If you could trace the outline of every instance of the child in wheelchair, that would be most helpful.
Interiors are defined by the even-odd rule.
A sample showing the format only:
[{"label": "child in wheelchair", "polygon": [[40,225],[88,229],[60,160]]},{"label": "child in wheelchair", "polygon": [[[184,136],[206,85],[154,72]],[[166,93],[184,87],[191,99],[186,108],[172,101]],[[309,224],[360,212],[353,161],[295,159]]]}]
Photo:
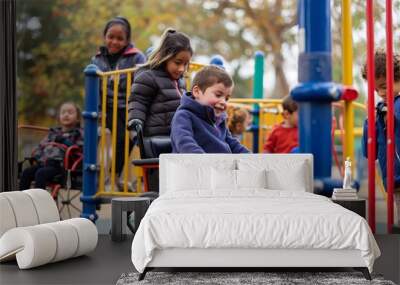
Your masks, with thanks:
[{"label": "child in wheelchair", "polygon": [[35,187],[45,189],[48,184],[53,181],[56,176],[64,176],[64,159],[67,149],[71,146],[76,145],[82,148],[83,144],[83,133],[80,126],[81,122],[81,114],[80,109],[75,103],[67,102],[61,105],[59,110],[58,117],[60,125],[61,126],[50,128],[47,136],[40,142],[38,146],[33,152],[31,158],[29,158],[30,166],[23,170],[20,178],[19,189],[23,190],[31,188],[31,183],[35,180]]}]

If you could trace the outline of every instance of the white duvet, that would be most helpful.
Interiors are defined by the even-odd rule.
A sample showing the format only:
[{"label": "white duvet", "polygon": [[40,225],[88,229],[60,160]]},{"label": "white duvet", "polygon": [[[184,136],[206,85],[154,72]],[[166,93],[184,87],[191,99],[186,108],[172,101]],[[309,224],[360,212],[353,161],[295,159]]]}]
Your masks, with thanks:
[{"label": "white duvet", "polygon": [[304,192],[281,191],[261,189],[248,189],[244,191],[225,192],[213,193],[190,191],[166,193],[154,201],[143,219],[134,238],[132,246],[132,261],[136,269],[141,273],[152,258],[155,249],[176,248],[227,248],[320,249],[359,249],[366,265],[371,272],[375,258],[380,257],[380,251],[365,219],[354,213],[332,202],[328,198],[313,194]]}]

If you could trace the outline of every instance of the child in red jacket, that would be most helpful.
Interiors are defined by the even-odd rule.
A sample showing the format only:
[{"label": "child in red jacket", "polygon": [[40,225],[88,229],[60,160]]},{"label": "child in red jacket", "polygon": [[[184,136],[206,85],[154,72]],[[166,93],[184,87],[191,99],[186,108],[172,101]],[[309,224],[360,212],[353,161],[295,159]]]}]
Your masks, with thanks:
[{"label": "child in red jacket", "polygon": [[268,137],[266,142],[264,146],[264,152],[269,153],[288,153],[292,152],[294,148],[298,147],[298,130],[297,126],[298,118],[298,113],[297,111],[298,107],[296,103],[290,96],[286,96],[283,100],[282,105],[283,109],[283,113],[282,113],[284,120],[281,124],[275,126],[272,131]]}]

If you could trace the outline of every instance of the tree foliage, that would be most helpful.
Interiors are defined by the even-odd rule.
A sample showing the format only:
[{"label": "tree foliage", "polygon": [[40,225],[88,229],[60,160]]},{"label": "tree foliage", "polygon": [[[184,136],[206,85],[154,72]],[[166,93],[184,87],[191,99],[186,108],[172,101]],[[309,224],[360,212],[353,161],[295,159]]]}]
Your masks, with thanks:
[{"label": "tree foliage", "polygon": [[[71,100],[83,103],[84,74],[83,70],[104,40],[102,33],[106,21],[119,14],[130,20],[132,27],[132,37],[137,47],[144,50],[155,43],[163,30],[167,27],[172,26],[189,35],[195,50],[195,58],[220,54],[226,58],[233,70],[233,76],[236,83],[235,96],[250,96],[252,87],[252,68],[244,68],[252,59],[255,51],[260,50],[266,54],[266,62],[275,73],[275,86],[271,95],[281,97],[288,93],[289,87],[285,66],[287,59],[284,55],[286,51],[297,44],[297,35],[296,22],[297,8],[296,1],[288,0],[170,0],[166,1],[150,0],[24,0],[17,0],[18,105],[19,119],[33,123],[37,123],[44,117],[54,116],[57,107],[62,101]],[[336,80],[341,80],[341,0],[333,0],[332,5],[332,25],[334,76]],[[365,25],[365,0],[353,0],[353,16],[354,34],[364,33]],[[365,37],[354,38],[354,60],[357,65],[361,63],[365,54]],[[376,4],[376,22],[381,23],[384,18],[384,7],[381,0]],[[397,2],[394,15],[398,11],[400,3]],[[248,74],[243,74],[242,70],[249,70]],[[382,29],[382,25],[378,25],[376,29]]]}]

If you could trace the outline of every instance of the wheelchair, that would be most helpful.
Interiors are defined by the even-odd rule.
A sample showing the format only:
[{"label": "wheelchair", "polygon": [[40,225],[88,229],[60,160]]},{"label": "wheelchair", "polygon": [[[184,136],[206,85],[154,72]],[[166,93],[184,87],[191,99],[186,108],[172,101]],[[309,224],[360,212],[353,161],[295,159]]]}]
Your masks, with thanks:
[{"label": "wheelchair", "polygon": [[172,148],[171,141],[169,136],[160,136],[144,137],[143,132],[142,126],[138,123],[135,128],[137,135],[137,142],[141,158],[133,160],[132,163],[136,166],[141,167],[143,171],[143,177],[144,193],[140,196],[154,197],[154,198],[158,197],[158,183],[157,186],[156,191],[149,191],[149,180],[150,172],[153,171],[152,179],[157,179],[157,184],[158,182],[159,156],[162,153],[172,153]]},{"label": "wheelchair", "polygon": [[[81,209],[74,204],[74,200],[80,196],[82,188],[83,176],[82,168],[83,156],[83,152],[81,146],[74,145],[67,148],[64,159],[64,175],[61,175],[54,177],[53,181],[49,184],[49,188],[52,189],[51,193],[53,197],[56,201],[59,209],[60,215],[63,213],[64,207],[68,214],[68,218],[72,218],[71,208],[80,214]],[[72,190],[78,190],[74,194]]]},{"label": "wheelchair", "polygon": [[[81,211],[80,206],[76,205],[76,199],[80,196],[82,188],[83,172],[82,174],[83,152],[82,147],[77,145],[68,146],[54,142],[50,142],[44,145],[53,145],[65,149],[64,162],[64,170],[62,174],[54,176],[52,180],[48,184],[46,188],[56,202],[61,218],[72,218],[80,215]],[[24,166],[28,162],[30,166],[34,165],[35,158],[34,160],[35,149],[29,157],[24,157],[24,160],[18,162],[18,168],[19,178],[22,173]]]}]

